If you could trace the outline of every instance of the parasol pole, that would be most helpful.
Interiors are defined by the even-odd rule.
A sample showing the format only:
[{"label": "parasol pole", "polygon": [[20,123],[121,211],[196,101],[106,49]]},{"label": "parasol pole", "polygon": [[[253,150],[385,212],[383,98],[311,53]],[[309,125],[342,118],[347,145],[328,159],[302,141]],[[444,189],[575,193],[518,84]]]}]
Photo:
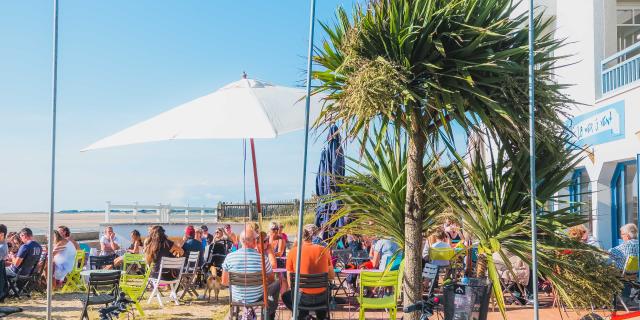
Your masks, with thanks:
[{"label": "parasol pole", "polygon": [[52,114],[52,126],[51,130],[52,134],[51,147],[51,162],[50,185],[50,204],[48,222],[48,244],[47,251],[48,255],[47,264],[48,268],[47,277],[47,290],[46,319],[51,319],[52,308],[53,264],[53,238],[54,218],[55,196],[55,182],[56,138],[56,120],[57,98],[57,75],[58,41],[58,0],[53,0],[53,50],[52,73],[52,98],[51,102]]},{"label": "parasol pole", "polygon": [[300,295],[299,291],[301,255],[302,249],[302,241],[303,225],[306,181],[308,153],[309,119],[311,88],[312,72],[313,50],[314,24],[315,20],[315,0],[311,0],[310,7],[309,35],[308,54],[306,88],[304,140],[303,168],[300,201],[298,216],[298,225],[296,261],[293,294],[293,301],[292,320],[297,319]]},{"label": "parasol pole", "polygon": [[535,164],[536,160],[535,127],[534,70],[534,46],[535,42],[534,35],[534,0],[529,0],[529,7],[528,19],[529,53],[529,117],[530,115],[529,123],[530,139],[529,143],[530,159],[530,185],[531,233],[532,244],[531,246],[532,260],[533,301],[534,307],[534,320],[539,320],[539,306],[537,282],[537,201],[536,193],[537,189]]},{"label": "parasol pole", "polygon": [[[255,189],[258,220],[259,225],[262,226],[262,214],[260,197],[258,177],[254,141],[251,137],[250,143],[252,158],[254,178]],[[263,288],[263,300],[264,304],[263,313],[263,319],[267,320],[268,298],[268,289],[267,285],[266,276],[264,256],[261,254],[262,257],[261,262],[261,272]],[[258,246],[260,246],[260,252],[265,252],[264,247],[263,238],[261,230],[256,230],[260,236],[258,236],[259,240]]]}]

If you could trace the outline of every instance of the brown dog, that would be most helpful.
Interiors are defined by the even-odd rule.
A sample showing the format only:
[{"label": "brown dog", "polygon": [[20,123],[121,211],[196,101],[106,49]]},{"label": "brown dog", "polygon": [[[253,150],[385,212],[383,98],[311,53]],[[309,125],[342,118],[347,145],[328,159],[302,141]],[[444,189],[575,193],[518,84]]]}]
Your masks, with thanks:
[{"label": "brown dog", "polygon": [[210,301],[211,296],[211,292],[213,289],[215,296],[215,300],[218,301],[219,291],[220,291],[222,286],[221,284],[221,280],[217,275],[217,270],[215,266],[211,266],[210,269],[210,275],[207,279],[206,286],[204,294],[205,299],[206,298],[208,292],[208,297],[207,301]]}]

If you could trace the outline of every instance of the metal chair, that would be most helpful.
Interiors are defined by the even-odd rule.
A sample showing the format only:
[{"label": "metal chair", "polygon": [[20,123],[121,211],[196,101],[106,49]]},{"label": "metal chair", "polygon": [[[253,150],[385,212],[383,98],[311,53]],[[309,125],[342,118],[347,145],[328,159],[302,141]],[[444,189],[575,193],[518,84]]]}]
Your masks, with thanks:
[{"label": "metal chair", "polygon": [[234,315],[238,320],[239,307],[246,307],[252,308],[256,307],[261,308],[262,311],[268,307],[264,304],[264,300],[262,296],[258,301],[253,302],[235,301],[233,295],[233,291],[234,287],[260,287],[262,291],[263,282],[262,281],[262,276],[260,272],[250,273],[239,273],[229,272],[229,291],[230,319],[233,319]]},{"label": "metal chair", "polygon": [[[324,292],[318,295],[324,296],[325,303],[316,305],[308,305],[301,303],[298,305],[299,310],[312,311],[317,311],[326,310],[327,319],[330,319],[330,301],[331,297],[330,290],[330,285],[327,273],[322,273],[320,274],[300,274],[298,290],[303,289],[316,289],[325,288]],[[290,272],[290,280],[293,285],[295,278],[295,274]],[[306,295],[303,292],[302,295]]]},{"label": "metal chair", "polygon": [[85,319],[89,319],[88,314],[88,307],[92,305],[104,305],[106,306],[110,303],[114,302],[118,298],[120,277],[120,271],[114,269],[114,271],[95,273],[90,273],[85,297],[81,297],[80,299],[83,303],[83,309],[81,317],[81,320]]},{"label": "metal chair", "polygon": [[152,299],[156,296],[160,306],[164,307],[160,293],[158,288],[162,285],[168,285],[170,288],[170,293],[169,297],[173,300],[176,305],[179,305],[179,301],[177,295],[178,284],[179,284],[183,270],[185,258],[183,257],[178,258],[162,257],[158,274],[153,278],[149,278],[149,282],[152,287],[152,291],[147,303],[151,303]]},{"label": "metal chair", "polygon": [[85,261],[85,251],[81,250],[77,250],[75,256],[73,268],[66,276],[65,283],[61,290],[61,293],[75,292],[84,290],[85,286],[82,278],[80,274],[84,267]]},{"label": "metal chair", "polygon": [[426,263],[424,266],[422,273],[423,281],[426,285],[424,286],[426,291],[425,293],[427,296],[431,296],[433,294],[434,290],[437,286],[438,282],[438,272],[439,268],[437,265]]},{"label": "metal chair", "polygon": [[96,270],[103,269],[108,266],[113,266],[115,258],[115,256],[113,255],[109,255],[105,256],[90,256],[89,259],[89,266],[90,270]]},{"label": "metal chair", "polygon": [[[34,275],[37,275],[38,265],[41,259],[42,253],[41,247],[33,250],[33,252],[24,259],[18,269],[17,275],[14,277],[8,277],[9,290],[12,291],[15,297],[19,297],[23,295],[29,296],[34,284],[38,279],[34,279]],[[29,270],[26,272],[23,270]]]},{"label": "metal chair", "polygon": [[182,288],[183,290],[180,299],[182,300],[187,293],[191,296],[197,298],[198,294],[196,290],[197,286],[196,280],[197,280],[199,266],[198,264],[200,251],[194,251],[190,252],[182,273],[180,281],[178,288]]}]

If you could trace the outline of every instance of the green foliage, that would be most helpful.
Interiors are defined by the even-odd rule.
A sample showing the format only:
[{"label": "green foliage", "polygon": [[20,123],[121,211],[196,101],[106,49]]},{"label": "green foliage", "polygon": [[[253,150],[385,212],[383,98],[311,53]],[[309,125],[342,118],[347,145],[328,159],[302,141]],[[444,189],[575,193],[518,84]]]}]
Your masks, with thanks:
[{"label": "green foliage", "polygon": [[[350,158],[346,177],[342,177],[339,185],[341,192],[329,196],[324,200],[328,201],[341,200],[344,205],[332,218],[328,223],[329,225],[341,218],[346,218],[351,222],[339,229],[332,241],[349,234],[355,234],[390,238],[404,250],[405,238],[404,234],[406,187],[407,172],[406,167],[407,158],[406,145],[396,132],[395,136],[382,138],[377,141],[369,139],[361,160]],[[429,199],[422,224],[422,229],[425,233],[435,225],[436,215],[443,210],[440,202],[434,199],[437,194],[429,193]],[[426,164],[425,174],[428,180],[435,179],[434,169],[438,164],[436,156]]]},{"label": "green foliage", "polygon": [[[351,16],[341,7],[337,11],[335,24],[321,24],[328,37],[316,50],[315,62],[321,67],[313,75],[321,84],[315,91],[328,93],[327,105],[315,125],[340,120],[349,135],[368,134],[369,126],[373,120],[392,123],[407,130],[410,138],[418,133],[435,139],[438,127],[451,134],[451,122],[455,121],[467,129],[477,130],[476,124],[484,123],[492,135],[500,137],[502,141],[525,141],[528,109],[528,39],[526,14],[515,15],[512,0],[373,0],[365,6],[356,5]],[[564,44],[546,31],[551,24],[551,20],[543,20],[541,15],[535,19],[536,46],[536,107],[540,126],[553,130],[563,127],[562,115],[569,100],[559,91],[565,86],[555,83],[553,73],[561,56],[554,56],[553,51]]]},{"label": "green foliage", "polygon": [[555,252],[557,277],[553,278],[552,282],[558,293],[558,298],[564,303],[576,308],[588,309],[594,306],[604,306],[613,307],[612,302],[612,296],[619,294],[622,290],[622,282],[619,280],[620,270],[613,265],[607,262],[608,256],[604,253],[597,252],[592,250],[588,251],[575,250],[566,255],[566,252]]},{"label": "green foliage", "polygon": [[[440,185],[431,186],[462,220],[464,229],[479,241],[479,252],[488,256],[497,252],[509,267],[506,252],[512,253],[531,266],[531,241],[530,198],[528,178],[529,166],[529,156],[524,151],[508,156],[508,146],[498,145],[495,152],[489,151],[488,156],[476,151],[469,162],[464,159],[450,146],[450,151],[458,160],[451,166],[456,175],[444,174]],[[585,301],[601,302],[604,295],[619,288],[619,282],[614,277],[606,276],[610,271],[600,260],[584,261],[585,257],[602,255],[600,251],[586,244],[569,239],[564,232],[567,228],[586,222],[584,216],[573,214],[572,210],[577,203],[569,203],[569,207],[548,211],[540,211],[537,219],[538,253],[538,267],[539,275],[551,281],[555,286],[562,301],[570,307],[584,306]],[[570,151],[547,142],[538,143],[537,154],[538,207],[551,200],[557,192],[567,187],[569,183],[566,179],[580,159]],[[505,309],[497,272],[490,258],[488,264],[489,277],[494,282],[494,292],[501,310]],[[586,290],[580,295],[575,295],[575,284],[598,281],[590,286],[594,290]],[[567,257],[556,254],[565,250],[577,252],[575,256]],[[590,263],[595,267],[587,270],[577,267]],[[595,294],[606,285],[612,289]]]}]

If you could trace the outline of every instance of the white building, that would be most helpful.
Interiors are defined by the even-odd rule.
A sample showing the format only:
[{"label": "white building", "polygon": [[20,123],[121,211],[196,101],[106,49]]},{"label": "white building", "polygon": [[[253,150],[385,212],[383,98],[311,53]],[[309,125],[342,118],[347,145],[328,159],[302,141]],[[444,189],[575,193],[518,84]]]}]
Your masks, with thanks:
[{"label": "white building", "polygon": [[545,0],[539,2],[547,14],[556,18],[554,33],[557,38],[567,38],[571,44],[559,50],[558,55],[573,54],[572,58],[566,62],[576,63],[558,71],[559,82],[575,85],[566,91],[574,100],[585,105],[576,106],[571,112],[574,117],[570,124],[580,144],[588,146],[591,151],[571,178],[575,182],[568,192],[570,199],[584,203],[580,211],[591,216],[590,224],[591,231],[605,249],[619,242],[618,228],[626,223],[638,224],[638,181],[637,158],[640,153],[640,0]]}]

